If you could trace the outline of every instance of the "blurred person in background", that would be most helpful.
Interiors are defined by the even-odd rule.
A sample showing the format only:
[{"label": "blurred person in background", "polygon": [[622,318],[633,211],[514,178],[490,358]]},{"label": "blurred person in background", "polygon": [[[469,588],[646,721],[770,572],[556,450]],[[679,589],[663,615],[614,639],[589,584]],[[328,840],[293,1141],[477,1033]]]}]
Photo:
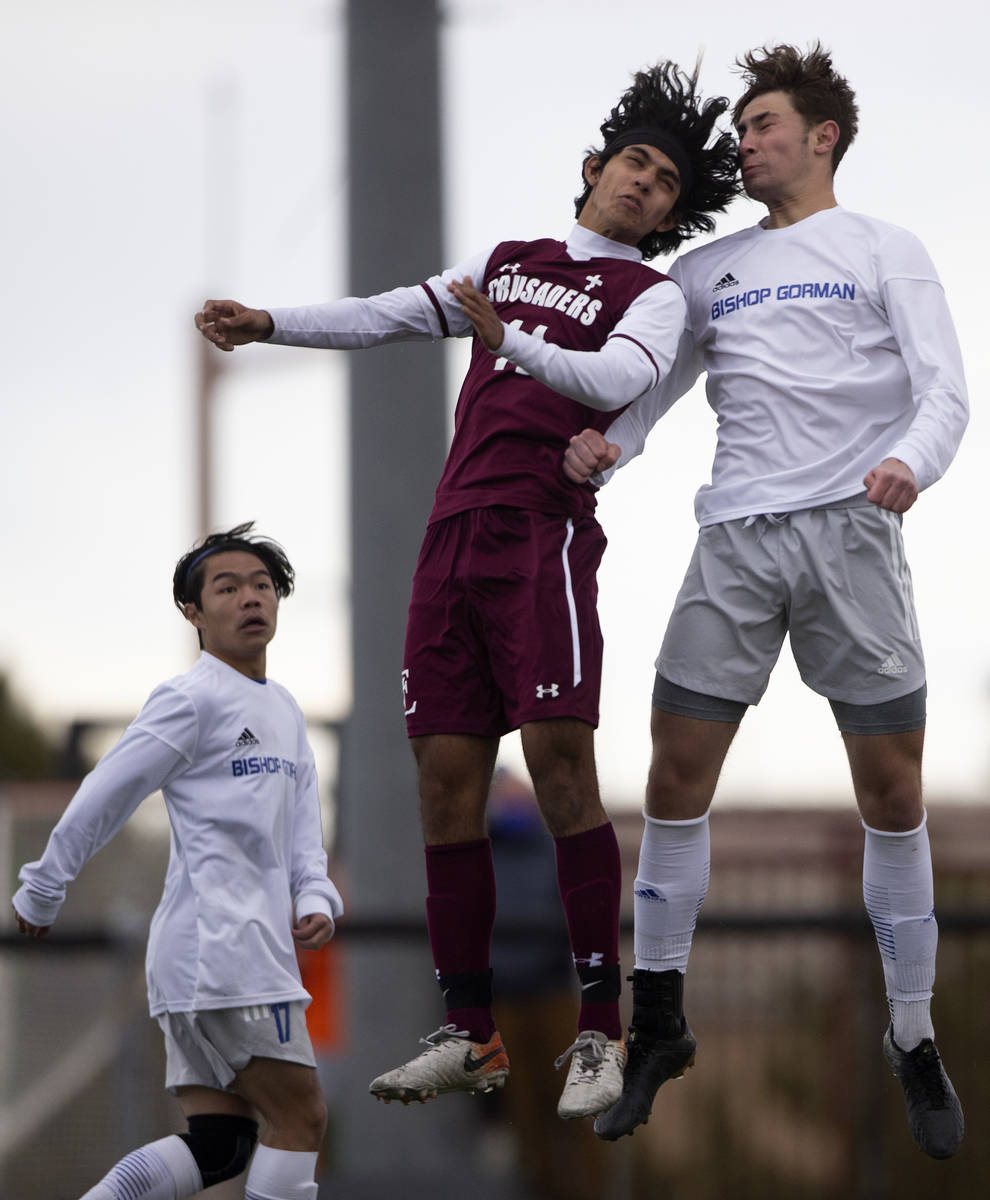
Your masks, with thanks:
[{"label": "blurred person in background", "polygon": [[557,1121],[553,1114],[556,1078],[553,1062],[543,1051],[566,1035],[574,1020],[573,969],[556,880],[554,847],[528,783],[504,766],[494,772],[488,811],[488,823],[499,902],[492,943],[492,968],[498,986],[493,1008],[499,1031],[515,1049],[513,1087],[491,1093],[482,1111],[488,1129],[496,1128],[513,1142],[518,1169],[538,1200],[600,1200],[607,1189],[605,1177],[607,1149],[584,1123]]}]

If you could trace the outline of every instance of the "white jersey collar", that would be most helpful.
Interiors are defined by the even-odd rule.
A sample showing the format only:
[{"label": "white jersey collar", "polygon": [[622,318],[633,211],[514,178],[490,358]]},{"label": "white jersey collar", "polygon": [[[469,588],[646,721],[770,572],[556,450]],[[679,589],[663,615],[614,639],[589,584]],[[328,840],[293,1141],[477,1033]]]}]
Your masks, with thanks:
[{"label": "white jersey collar", "polygon": [[249,677],[205,650],[200,650],[200,660],[207,660],[210,664],[214,664],[222,672],[228,675],[232,679],[240,680],[249,686],[268,683],[267,677],[260,679]]},{"label": "white jersey collar", "polygon": [[762,218],[757,224],[756,228],[763,232],[775,235],[800,228],[806,229],[812,224],[822,223],[834,218],[835,214],[844,212],[841,206],[835,205],[817,211],[798,221],[777,229],[768,229],[769,214]]},{"label": "white jersey collar", "polygon": [[599,235],[576,223],[566,238],[566,245],[569,256],[576,261],[583,261],[598,257],[611,257],[637,262],[642,261],[642,253],[637,247],[627,245]]}]

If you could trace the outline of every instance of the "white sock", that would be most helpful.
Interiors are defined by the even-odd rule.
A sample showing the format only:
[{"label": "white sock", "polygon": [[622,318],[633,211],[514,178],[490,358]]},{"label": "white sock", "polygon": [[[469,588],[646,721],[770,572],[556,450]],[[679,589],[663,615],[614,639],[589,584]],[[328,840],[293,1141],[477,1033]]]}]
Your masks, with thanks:
[{"label": "white sock", "polygon": [[925,818],[917,829],[904,833],[879,832],[865,825],[863,881],[864,901],[875,931],[881,956],[895,1042],[905,1052],[915,1048],[923,1038],[934,1038],[930,1012],[938,936],[937,923],[934,916],[933,873]]},{"label": "white sock", "polygon": [[657,971],[677,969],[683,973],[686,969],[697,917],[707,892],[710,868],[710,840],[708,815],[685,821],[663,821],[644,814],[645,823],[634,890],[634,947],[636,968]]},{"label": "white sock", "polygon": [[246,1183],[245,1200],[316,1200],[318,1189],[314,1179],[318,1153],[281,1150],[259,1144],[253,1158]]},{"label": "white sock", "polygon": [[106,1176],[83,1196],[80,1200],[182,1200],[202,1190],[203,1184],[199,1169],[186,1142],[176,1135],[171,1135],[131,1152],[116,1164]]}]

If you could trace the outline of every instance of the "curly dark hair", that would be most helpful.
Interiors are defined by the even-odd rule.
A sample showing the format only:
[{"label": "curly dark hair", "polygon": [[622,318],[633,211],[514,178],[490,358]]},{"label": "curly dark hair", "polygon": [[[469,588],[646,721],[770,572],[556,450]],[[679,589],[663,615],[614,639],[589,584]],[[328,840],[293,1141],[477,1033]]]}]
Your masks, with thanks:
[{"label": "curly dark hair", "polygon": [[738,126],[743,112],[753,99],[769,92],[780,91],[789,95],[796,111],[801,115],[808,127],[830,120],[835,121],[839,129],[839,136],[832,154],[833,174],[858,131],[858,108],[854,93],[847,81],[834,70],[830,52],[816,41],[805,54],[793,45],[783,44],[747,52],[735,65],[741,70],[746,90],[733,107],[733,121]]},{"label": "curly dark hair", "polygon": [[270,574],[276,595],[281,599],[291,594],[294,584],[295,572],[279,543],[250,534],[255,522],[249,521],[238,525],[227,531],[213,533],[202,539],[178,561],[173,576],[173,600],[181,612],[187,602],[200,608],[206,560],[216,553],[228,551],[244,551],[258,557]]},{"label": "curly dark hair", "polygon": [[[670,231],[650,233],[637,244],[645,260],[677,249],[682,242],[701,232],[712,233],[715,223],[711,213],[722,212],[739,192],[737,144],[731,133],[716,131],[716,121],[729,107],[728,98],[715,97],[703,102],[697,92],[700,61],[689,75],[673,62],[666,61],[634,74],[633,81],[600,127],[605,148],[588,151],[582,165],[582,175],[589,158],[597,157],[602,167],[620,148],[608,148],[626,131],[643,127],[659,128],[680,143],[692,169],[693,179],[685,193],[680,194],[675,207],[676,224]],[[575,198],[575,213],[579,217],[592,189],[586,180],[583,192]],[[706,145],[714,131],[718,134],[710,146]]]}]

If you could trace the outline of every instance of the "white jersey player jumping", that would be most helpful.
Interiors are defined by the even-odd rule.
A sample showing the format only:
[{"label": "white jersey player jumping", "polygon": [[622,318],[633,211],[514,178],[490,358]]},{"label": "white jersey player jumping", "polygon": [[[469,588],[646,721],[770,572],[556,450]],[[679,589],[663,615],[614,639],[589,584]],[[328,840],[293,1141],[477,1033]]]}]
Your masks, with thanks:
[{"label": "white jersey player jumping", "polygon": [[770,211],[758,225],[682,255],[668,270],[684,291],[689,313],[677,364],[663,384],[616,419],[603,435],[591,429],[572,439],[565,467],[572,479],[603,478],[640,452],[649,429],[704,370],[719,429],[711,482],[697,493],[698,542],[659,653],[652,717],[653,755],[647,786],[643,840],[635,891],[634,1008],[623,1097],[596,1121],[596,1133],[612,1141],[648,1119],[657,1087],[692,1063],[696,1043],[682,1012],[683,982],[695,923],[707,886],[709,863],[708,811],[723,762],[745,709],[761,699],[786,632],[804,682],[829,700],[845,744],[865,833],[864,895],[881,953],[891,1017],[883,1052],[904,1089],[912,1135],[924,1151],[937,1159],[956,1153],[963,1135],[963,1114],[934,1044],[930,1010],[937,940],[931,860],[920,782],[925,715],[925,669],[901,535],[901,514],[948,469],[966,426],[968,406],[960,352],[941,285],[928,255],[912,233],[836,206],[832,174],[858,128],[855,96],[819,44],[803,54],[790,45],[754,51],[741,60],[747,90],[734,107],[744,188]]},{"label": "white jersey player jumping", "polygon": [[[190,1131],[160,1139],[127,1154],[82,1200],[180,1200],[249,1169],[245,1195],[253,1200],[310,1200],[318,1194],[313,1175],[327,1117],[303,1012],[310,997],[301,984],[295,948],[317,949],[331,938],[343,903],[327,872],[315,768],[301,711],[289,692],[266,676],[266,649],[276,630],[279,600],[293,591],[293,569],[278,544],[252,536],[249,523],[209,536],[178,562],[173,581],[174,601],[199,634],[202,654],[191,670],[158,686],[117,744],[85,778],[50,837],[42,858],[23,867],[13,904],[20,931],[43,938],[57,917],[69,884],[92,856],[116,834],[144,798],[160,788],[171,824],[170,857],[163,895],[152,920],[146,959],[149,1005],[166,1038],[166,1088],[177,1096]],[[253,1160],[260,1113],[266,1125]]]}]

